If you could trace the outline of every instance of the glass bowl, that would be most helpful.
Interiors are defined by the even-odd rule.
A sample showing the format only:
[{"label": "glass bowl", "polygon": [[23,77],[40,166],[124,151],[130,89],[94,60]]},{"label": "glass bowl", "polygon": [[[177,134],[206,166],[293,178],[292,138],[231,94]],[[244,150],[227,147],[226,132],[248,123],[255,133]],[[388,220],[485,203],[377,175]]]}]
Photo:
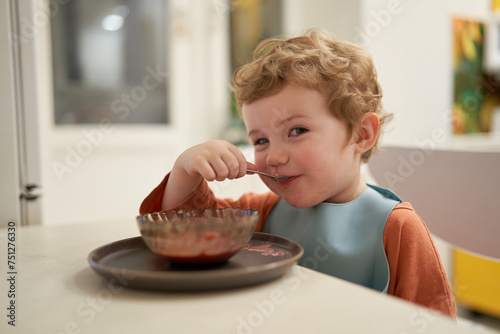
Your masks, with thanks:
[{"label": "glass bowl", "polygon": [[152,252],[167,258],[174,264],[187,265],[208,265],[224,263],[235,254],[249,243],[257,225],[259,214],[258,210],[238,208],[209,208],[207,209],[175,210],[163,212],[148,213],[137,217],[137,221],[143,240]]}]

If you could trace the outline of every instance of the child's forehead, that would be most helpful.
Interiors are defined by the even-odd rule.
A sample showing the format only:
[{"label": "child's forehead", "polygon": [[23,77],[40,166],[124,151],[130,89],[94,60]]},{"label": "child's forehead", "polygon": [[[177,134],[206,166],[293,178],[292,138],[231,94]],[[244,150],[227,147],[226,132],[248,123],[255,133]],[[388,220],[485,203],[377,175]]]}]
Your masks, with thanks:
[{"label": "child's forehead", "polygon": [[260,99],[248,104],[244,104],[242,108],[242,116],[248,130],[257,129],[264,127],[280,128],[284,125],[295,122],[306,122],[321,119],[326,119],[323,117],[335,117],[330,109],[328,104],[321,92],[296,86],[291,88],[286,88],[280,93],[264,98]]},{"label": "child's forehead", "polygon": [[283,100],[284,102],[292,100],[303,99],[303,98],[310,99],[317,99],[324,100],[327,96],[322,86],[318,84],[316,85],[312,85],[300,83],[293,81],[288,81],[283,86],[276,89],[271,90],[266,94],[262,94],[262,96],[258,98],[247,104],[249,104],[263,100],[269,100],[278,101]]},{"label": "child's forehead", "polygon": [[261,111],[267,113],[271,113],[274,118],[283,119],[306,114],[318,109],[329,110],[328,102],[325,94],[318,90],[294,84],[288,84],[279,91],[271,95],[265,96],[249,103],[242,104],[242,114],[254,113],[257,111]]}]

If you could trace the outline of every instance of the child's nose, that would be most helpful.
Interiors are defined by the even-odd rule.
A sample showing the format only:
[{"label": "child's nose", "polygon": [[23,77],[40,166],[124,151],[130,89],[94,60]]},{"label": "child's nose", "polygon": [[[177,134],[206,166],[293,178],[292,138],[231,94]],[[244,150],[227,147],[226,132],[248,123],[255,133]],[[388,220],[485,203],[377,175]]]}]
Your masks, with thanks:
[{"label": "child's nose", "polygon": [[289,155],[285,147],[280,146],[278,147],[271,147],[271,148],[268,153],[266,159],[266,164],[271,166],[275,166],[282,165],[287,163],[289,159]]}]

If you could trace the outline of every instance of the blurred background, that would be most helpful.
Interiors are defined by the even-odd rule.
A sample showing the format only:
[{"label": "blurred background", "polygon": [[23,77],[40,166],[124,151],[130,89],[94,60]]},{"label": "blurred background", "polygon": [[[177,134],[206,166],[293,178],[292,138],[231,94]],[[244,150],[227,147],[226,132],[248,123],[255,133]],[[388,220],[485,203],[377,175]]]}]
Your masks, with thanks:
[{"label": "blurred background", "polygon": [[[385,108],[396,115],[381,140],[383,145],[408,145],[426,148],[459,148],[496,151],[500,149],[499,83],[496,78],[500,72],[500,18],[495,0],[186,0],[34,0],[30,1],[7,1],[8,5],[0,6],[2,45],[0,61],[4,75],[0,78],[1,104],[1,227],[14,217],[24,225],[58,225],[123,220],[124,224],[133,224],[141,201],[162,179],[180,153],[189,146],[215,138],[223,138],[238,144],[251,160],[251,149],[246,146],[245,131],[228,88],[232,72],[240,65],[249,61],[257,42],[269,37],[299,35],[309,28],[318,27],[364,48],[372,54],[383,90]],[[230,197],[248,191],[266,191],[259,178],[251,176],[238,181],[212,184],[216,195]],[[450,278],[452,267],[447,244],[439,244]]]}]

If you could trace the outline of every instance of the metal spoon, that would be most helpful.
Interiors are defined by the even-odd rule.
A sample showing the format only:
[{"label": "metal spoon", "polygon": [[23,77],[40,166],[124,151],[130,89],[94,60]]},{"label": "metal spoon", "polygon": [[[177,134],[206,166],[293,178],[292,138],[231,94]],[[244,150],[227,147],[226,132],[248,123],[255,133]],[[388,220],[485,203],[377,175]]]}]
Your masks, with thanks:
[{"label": "metal spoon", "polygon": [[254,170],[248,169],[247,168],[247,172],[252,173],[260,174],[261,175],[272,178],[276,180],[283,180],[288,179],[291,177],[285,176],[275,176],[262,172]]}]

